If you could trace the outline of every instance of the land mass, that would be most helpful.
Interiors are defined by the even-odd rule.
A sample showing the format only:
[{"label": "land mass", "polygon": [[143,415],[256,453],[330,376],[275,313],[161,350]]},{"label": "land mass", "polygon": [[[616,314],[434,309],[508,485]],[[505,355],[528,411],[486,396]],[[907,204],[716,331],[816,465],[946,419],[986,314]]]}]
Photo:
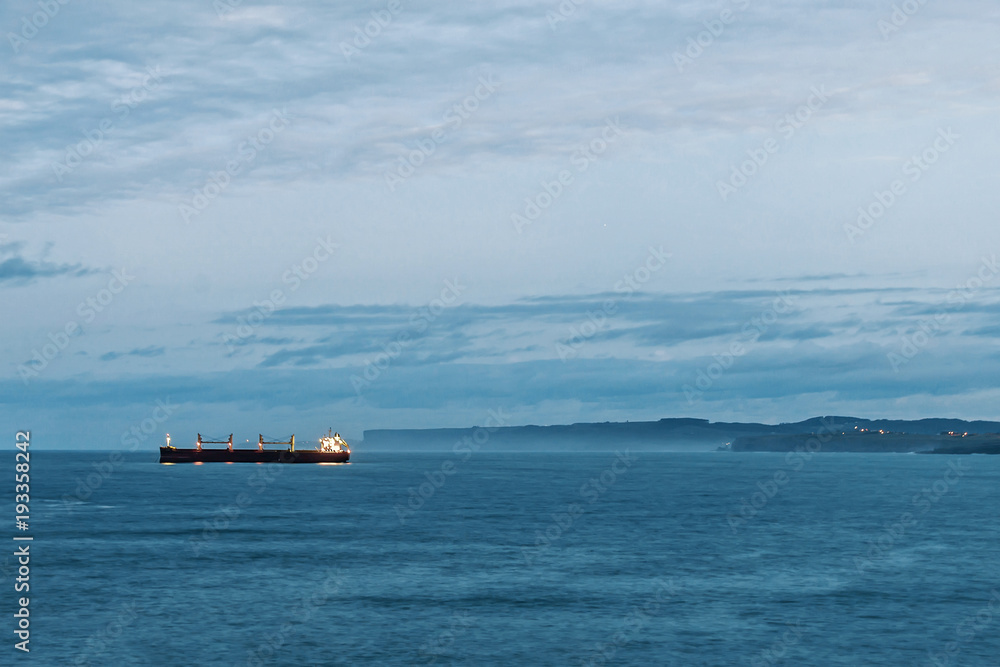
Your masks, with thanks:
[{"label": "land mass", "polygon": [[689,418],[670,418],[647,422],[612,422],[543,426],[518,426],[427,429],[382,429],[365,431],[362,445],[369,450],[452,450],[457,447],[480,447],[494,451],[600,451],[627,447],[637,450],[703,451],[721,448],[741,452],[790,451],[815,439],[823,452],[880,452],[971,453],[1000,453],[1000,422],[951,419],[893,420],[875,420],[838,416],[817,417],[800,422],[776,424],[720,422]]},{"label": "land mass", "polygon": [[964,432],[943,433],[938,435],[869,431],[860,433],[852,430],[848,432],[741,437],[734,440],[727,449],[739,452],[772,452],[805,451],[882,453],[934,453],[967,454],[977,453],[990,454],[1000,454],[1000,434],[976,434]]}]

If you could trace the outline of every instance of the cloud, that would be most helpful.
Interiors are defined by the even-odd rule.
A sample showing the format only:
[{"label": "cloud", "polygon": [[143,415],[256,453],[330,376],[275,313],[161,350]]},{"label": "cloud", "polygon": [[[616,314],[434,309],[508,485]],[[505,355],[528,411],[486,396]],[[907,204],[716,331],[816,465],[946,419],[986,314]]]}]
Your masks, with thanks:
[{"label": "cloud", "polygon": [[[1000,371],[1000,352],[985,354],[927,349],[901,374],[895,374],[885,359],[885,350],[873,344],[849,345],[832,352],[805,342],[787,350],[759,350],[738,360],[695,404],[687,402],[682,388],[713,360],[709,357],[667,363],[629,359],[577,359],[566,363],[549,359],[506,364],[443,363],[434,365],[393,367],[363,392],[364,404],[387,409],[440,410],[453,406],[491,406],[499,403],[515,407],[572,401],[625,414],[654,410],[673,415],[698,412],[701,405],[725,404],[735,400],[770,400],[801,396],[825,396],[839,403],[859,405],[866,401],[893,401],[912,396],[959,396],[994,388],[990,378]],[[165,396],[202,406],[227,404],[245,405],[248,387],[267,387],[267,409],[295,408],[307,409],[359,400],[349,380],[356,369],[264,369],[176,375],[148,374],[138,377],[97,380],[81,378],[55,381],[41,378],[31,391],[47,396],[47,408],[95,408],[109,405],[148,404]],[[17,406],[26,400],[20,388],[9,383],[0,393],[0,403]]]},{"label": "cloud", "polygon": [[98,358],[102,361],[112,361],[122,357],[128,356],[147,357],[145,358],[161,356],[165,353],[165,347],[161,346],[150,346],[143,348],[136,348],[124,353],[110,352],[103,354]]},{"label": "cloud", "polygon": [[27,259],[22,252],[24,247],[23,243],[0,244],[0,283],[6,282],[15,285],[25,285],[33,282],[38,279],[60,276],[80,277],[97,272],[80,264],[59,264],[40,259]]},{"label": "cloud", "polygon": [[[791,418],[868,400],[884,408],[985,393],[996,364],[998,291],[986,286],[958,303],[947,288],[992,239],[996,211],[981,195],[994,172],[997,73],[982,53],[1000,23],[1000,12],[969,0],[927,4],[888,40],[877,24],[892,11],[893,0],[801,2],[755,0],[681,71],[674,60],[729,3],[666,3],[641,0],[576,4],[572,15],[552,24],[553,0],[425,4],[407,2],[371,42],[343,52],[380,4],[242,2],[231,12],[203,0],[133,4],[112,0],[95,6],[71,1],[7,58],[0,79],[0,209],[6,222],[73,251],[57,260],[16,243],[0,247],[0,285],[18,287],[4,356],[26,359],[82,315],[72,307],[103,295],[99,283],[73,293],[44,278],[84,276],[91,266],[135,266],[137,282],[95,318],[24,394],[17,379],[0,392],[7,403],[79,408],[145,401],[168,394],[241,411],[355,405],[351,379],[393,350],[390,364],[364,392],[361,404],[425,423],[501,401],[531,407],[542,421],[579,411],[603,415],[770,410]],[[966,139],[852,246],[841,232],[875,191],[883,192],[913,152],[951,124]],[[508,219],[611,118],[620,118],[626,136],[520,236]],[[225,342],[254,311],[233,309],[267,295],[316,232],[338,239],[337,273],[317,274],[247,336]],[[831,93],[818,114],[734,197],[721,202],[715,186],[818,86]],[[675,254],[646,294],[607,292],[640,248],[662,244]],[[175,214],[235,159],[242,165],[224,190],[229,202],[185,228]],[[472,286],[460,303],[431,316],[425,304],[400,304],[444,276],[462,276]],[[437,131],[444,133],[411,181],[389,197],[383,177]],[[682,391],[738,342],[746,351],[691,405]],[[897,370],[887,360],[942,313],[945,319]],[[484,81],[497,88],[456,123],[447,115]],[[246,152],[278,109],[290,123],[262,148]],[[39,9],[36,0],[14,0],[6,6],[12,29]],[[796,300],[793,308],[774,317],[771,285]]]},{"label": "cloud", "polygon": [[[990,333],[991,319],[982,309],[953,310],[943,326],[925,339],[913,338],[924,318],[915,308],[900,314],[898,303],[932,305],[945,299],[943,290],[842,290],[788,291],[796,307],[776,318],[764,316],[777,294],[759,290],[636,295],[611,316],[605,333],[586,340],[576,353],[561,360],[555,345],[607,299],[607,294],[549,296],[496,305],[470,304],[446,310],[394,358],[376,359],[419,308],[405,305],[320,306],[275,312],[224,369],[205,367],[211,349],[198,341],[168,356],[160,344],[103,354],[105,361],[138,356],[148,362],[126,375],[44,374],[26,388],[14,381],[0,385],[0,403],[15,411],[32,407],[85,417],[100,408],[142,417],[158,399],[185,404],[185,418],[173,430],[204,430],[221,418],[248,421],[248,411],[266,424],[276,421],[298,430],[302,418],[325,424],[331,411],[344,416],[354,430],[387,426],[462,426],[487,410],[502,407],[519,416],[511,423],[557,423],[684,416],[789,421],[826,412],[911,418],[932,414],[985,417],[997,398],[993,379],[1000,371],[1000,337]],[[381,371],[358,391],[356,379],[363,377],[370,361]],[[758,318],[765,328],[749,338],[743,327]],[[976,296],[983,304],[1000,299],[1000,293],[983,291]],[[743,343],[743,352],[727,358],[734,340]],[[895,368],[890,355],[906,355]]]},{"label": "cloud", "polygon": [[[472,3],[462,8],[406,4],[372,42],[347,58],[342,49],[371,18],[370,9],[307,1],[294,7],[263,3],[218,14],[210,2],[151,3],[139,14],[123,3],[108,2],[98,8],[68,5],[14,55],[3,81],[11,100],[0,100],[0,138],[8,158],[0,169],[0,202],[9,215],[27,215],[37,210],[88,211],[100,202],[136,196],[161,196],[180,201],[238,153],[239,144],[265,126],[273,108],[286,109],[292,126],[246,166],[234,188],[337,176],[381,180],[386,170],[442,124],[449,131],[426,169],[445,173],[497,160],[559,157],[611,117],[620,117],[633,133],[646,137],[759,132],[800,104],[811,85],[844,80],[825,111],[845,123],[923,102],[931,85],[950,89],[937,102],[958,114],[992,111],[988,91],[962,84],[968,72],[964,35],[998,21],[972,2],[952,2],[947,11],[925,8],[914,22],[929,26],[951,23],[932,68],[918,61],[899,72],[900,53],[920,53],[924,45],[915,29],[884,43],[875,24],[891,7],[861,7],[850,1],[831,2],[804,16],[798,6],[776,0],[755,2],[683,73],[673,60],[718,12],[714,9],[635,2],[579,6],[573,16],[553,27],[548,15],[559,7],[551,2]],[[448,129],[444,114],[474,91],[481,76],[495,77],[500,90],[459,126]],[[163,73],[156,86],[140,94],[150,68]],[[14,2],[10,15],[38,11],[33,2]],[[60,175],[57,166],[84,152],[79,165]],[[838,49],[836,62],[817,55],[825,48]],[[108,39],[123,32],[135,37],[127,41]]]},{"label": "cloud", "polygon": [[[755,343],[776,343],[863,335],[866,325],[876,334],[907,325],[917,314],[912,307],[886,306],[881,303],[888,294],[915,294],[913,290],[847,288],[843,289],[722,291],[678,294],[630,294],[610,292],[582,295],[531,297],[499,305],[461,304],[432,315],[426,308],[398,305],[321,306],[291,308],[275,312],[263,327],[271,332],[303,331],[296,345],[268,351],[259,363],[266,367],[286,365],[308,366],[331,361],[362,363],[399,342],[405,352],[394,356],[397,364],[431,364],[443,359],[470,361],[488,357],[519,356],[526,352],[539,359],[555,355],[556,345],[577,338],[597,321],[596,330],[583,335],[582,355],[635,356],[640,348],[712,347],[723,348],[750,328],[756,330]],[[879,325],[842,312],[845,299],[864,298],[870,315],[881,319]],[[772,317],[776,302],[784,314],[763,324],[757,320]],[[244,354],[252,354],[255,338],[243,340]],[[242,315],[242,311],[218,318],[220,325]],[[798,305],[782,306],[781,298]]]}]

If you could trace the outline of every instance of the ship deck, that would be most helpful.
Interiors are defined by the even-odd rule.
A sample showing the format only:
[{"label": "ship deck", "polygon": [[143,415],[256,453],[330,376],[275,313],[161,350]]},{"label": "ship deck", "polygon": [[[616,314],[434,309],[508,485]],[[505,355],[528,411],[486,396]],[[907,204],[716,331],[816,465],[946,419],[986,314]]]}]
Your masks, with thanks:
[{"label": "ship deck", "polygon": [[160,447],[160,463],[201,463],[216,462],[233,463],[237,462],[254,463],[344,463],[349,461],[350,452],[327,452],[315,450],[292,451],[288,450],[230,449],[181,449],[170,447]]}]

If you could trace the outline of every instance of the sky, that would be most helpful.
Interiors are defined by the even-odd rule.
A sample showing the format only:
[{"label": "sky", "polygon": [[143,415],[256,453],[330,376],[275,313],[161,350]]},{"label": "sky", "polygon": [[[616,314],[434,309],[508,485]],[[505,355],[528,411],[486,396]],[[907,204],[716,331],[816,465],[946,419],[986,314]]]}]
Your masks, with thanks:
[{"label": "sky", "polygon": [[1000,100],[1000,7],[983,2],[728,0],[721,2],[471,2],[269,3],[233,0],[143,3],[15,0],[0,8],[0,284],[6,316],[0,322],[0,399],[6,431],[29,427],[51,448],[144,447],[206,435],[318,437],[329,426],[357,440],[365,429],[476,425],[498,412],[511,425],[692,417],[778,423],[829,413],[864,417],[997,419],[1000,367],[1000,241],[996,118]]}]

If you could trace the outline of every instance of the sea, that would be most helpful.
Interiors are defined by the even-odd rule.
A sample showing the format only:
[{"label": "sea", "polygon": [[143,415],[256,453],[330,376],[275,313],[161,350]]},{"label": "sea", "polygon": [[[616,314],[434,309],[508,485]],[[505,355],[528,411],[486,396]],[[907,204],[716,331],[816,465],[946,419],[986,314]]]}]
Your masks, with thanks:
[{"label": "sea", "polygon": [[[14,650],[14,621],[7,617],[2,664],[91,665],[987,665],[1000,665],[1000,457],[885,454],[677,452],[614,450],[583,453],[462,450],[434,452],[357,452],[343,465],[159,465],[153,452],[32,452],[31,465],[30,542],[30,656]],[[13,613],[16,558],[4,554],[3,608]]]}]

